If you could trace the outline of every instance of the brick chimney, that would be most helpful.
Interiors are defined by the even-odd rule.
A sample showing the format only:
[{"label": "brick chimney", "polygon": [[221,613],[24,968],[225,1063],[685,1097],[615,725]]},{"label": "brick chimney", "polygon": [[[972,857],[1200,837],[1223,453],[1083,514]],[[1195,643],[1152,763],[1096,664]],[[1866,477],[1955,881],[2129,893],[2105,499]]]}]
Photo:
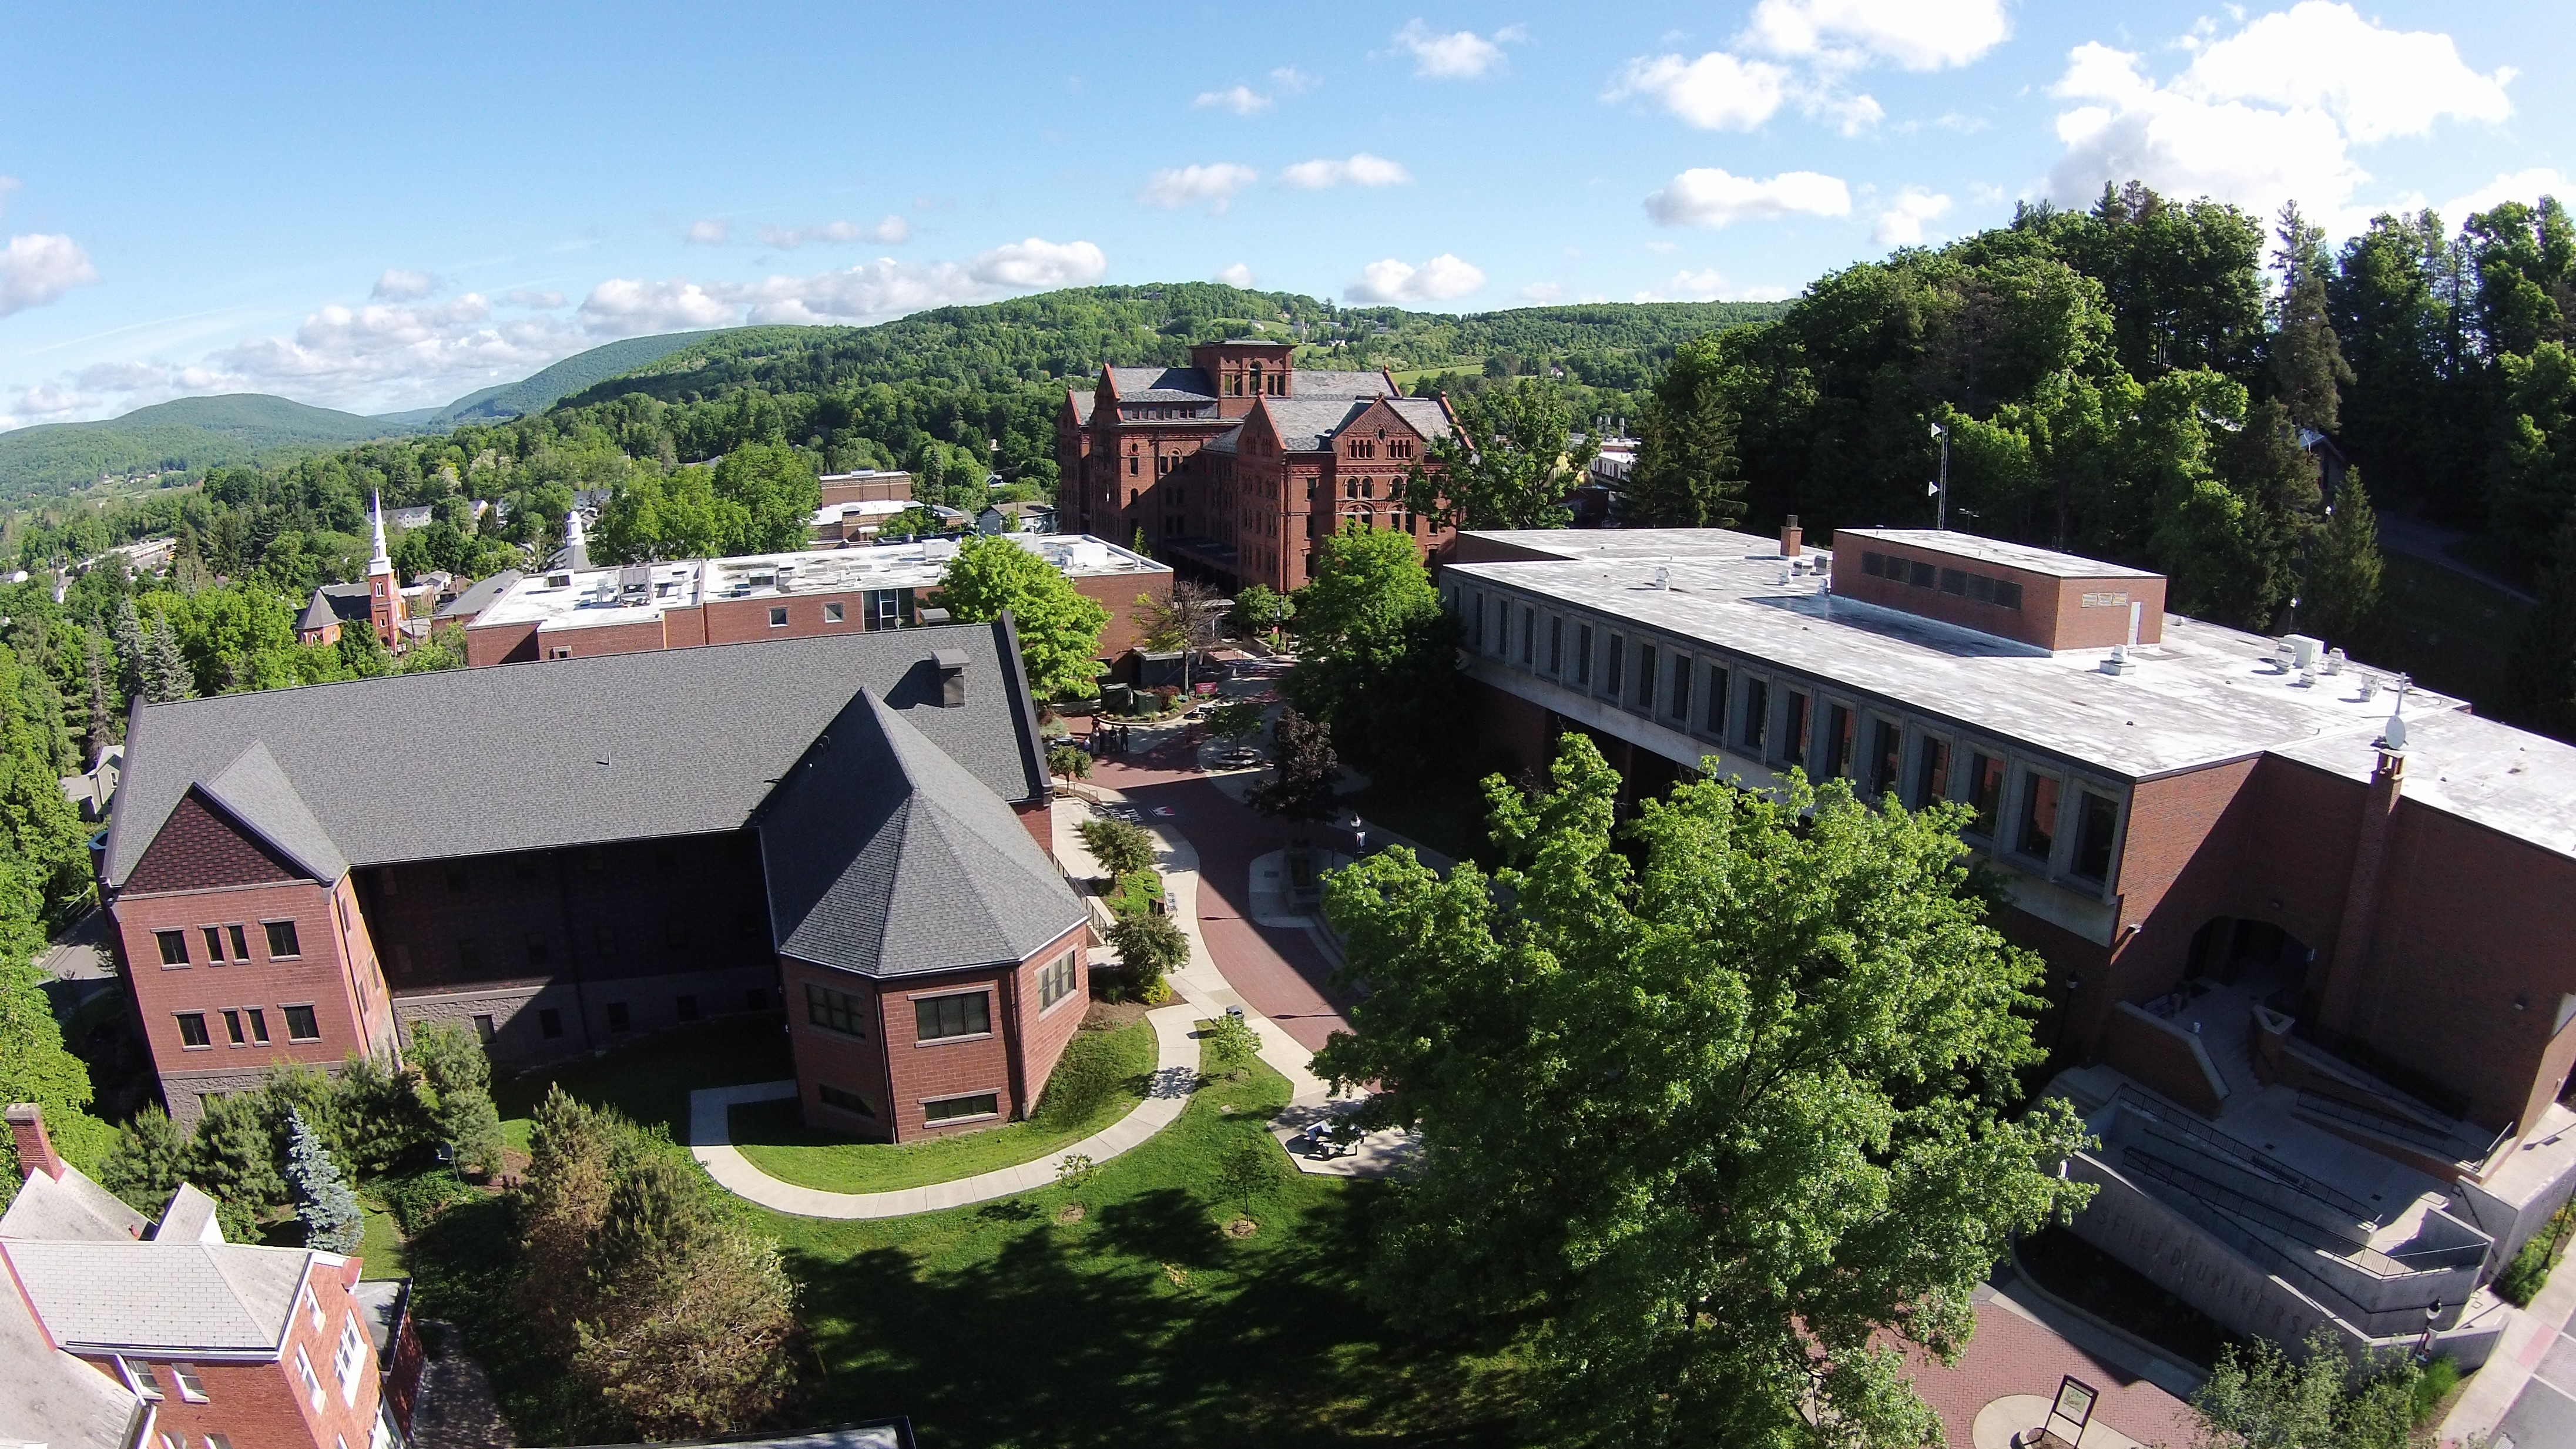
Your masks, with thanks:
[{"label": "brick chimney", "polygon": [[51,1145],[38,1105],[21,1103],[6,1106],[5,1114],[22,1170],[29,1176],[41,1172],[50,1178],[60,1180],[66,1167]]},{"label": "brick chimney", "polygon": [[1802,534],[1797,515],[1789,514],[1781,531],[1781,556],[1787,558],[1800,556],[1802,550]]}]

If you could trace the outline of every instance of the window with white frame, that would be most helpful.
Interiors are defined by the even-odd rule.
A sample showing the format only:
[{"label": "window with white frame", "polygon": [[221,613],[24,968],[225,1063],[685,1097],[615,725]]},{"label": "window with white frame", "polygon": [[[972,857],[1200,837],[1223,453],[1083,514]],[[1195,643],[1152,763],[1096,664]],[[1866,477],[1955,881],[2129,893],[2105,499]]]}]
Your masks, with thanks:
[{"label": "window with white frame", "polygon": [[297,1368],[311,1407],[318,1412],[324,1406],[324,1389],[312,1366],[305,1349],[299,1345],[296,1351]]},{"label": "window with white frame", "polygon": [[182,1399],[190,1403],[206,1403],[208,1399],[202,1380],[193,1363],[172,1363],[171,1369]]},{"label": "window with white frame", "polygon": [[334,1355],[334,1373],[341,1387],[344,1403],[355,1405],[362,1379],[365,1361],[364,1338],[353,1315],[344,1324]]}]

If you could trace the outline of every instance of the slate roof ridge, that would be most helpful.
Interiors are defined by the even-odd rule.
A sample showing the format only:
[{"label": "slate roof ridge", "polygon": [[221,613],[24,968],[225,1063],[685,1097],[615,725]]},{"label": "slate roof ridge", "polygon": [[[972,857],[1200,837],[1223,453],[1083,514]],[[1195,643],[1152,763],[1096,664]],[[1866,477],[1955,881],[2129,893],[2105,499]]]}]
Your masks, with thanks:
[{"label": "slate roof ridge", "polygon": [[30,1174],[6,1212],[0,1212],[0,1240],[133,1242],[149,1220],[75,1167],[66,1164],[59,1180],[41,1173]]},{"label": "slate roof ridge", "polygon": [[322,882],[335,882],[348,870],[348,862],[262,740],[254,739],[233,761],[211,778],[196,781],[194,786],[246,828]]},{"label": "slate roof ridge", "polygon": [[297,1298],[316,1259],[331,1257],[311,1249],[205,1242],[12,1240],[1,1246],[47,1334],[66,1347],[275,1351],[282,1342]]}]

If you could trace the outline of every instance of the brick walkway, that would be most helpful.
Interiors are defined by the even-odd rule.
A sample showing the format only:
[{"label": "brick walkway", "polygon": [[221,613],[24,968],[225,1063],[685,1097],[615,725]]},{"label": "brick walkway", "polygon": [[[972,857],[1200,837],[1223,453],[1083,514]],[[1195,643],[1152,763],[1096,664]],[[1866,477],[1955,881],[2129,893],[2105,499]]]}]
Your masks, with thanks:
[{"label": "brick walkway", "polygon": [[1926,1364],[1915,1379],[1917,1390],[1940,1414],[1952,1449],[1976,1449],[1971,1430],[1978,1412],[1994,1400],[2012,1395],[2054,1396],[2062,1376],[2070,1374],[2101,1392],[2094,1421],[2144,1445],[2185,1446],[2192,1442],[2192,1422],[2186,1406],[2171,1394],[2077,1347],[2025,1310],[1982,1287],[1977,1292],[1977,1329],[1955,1367]]}]

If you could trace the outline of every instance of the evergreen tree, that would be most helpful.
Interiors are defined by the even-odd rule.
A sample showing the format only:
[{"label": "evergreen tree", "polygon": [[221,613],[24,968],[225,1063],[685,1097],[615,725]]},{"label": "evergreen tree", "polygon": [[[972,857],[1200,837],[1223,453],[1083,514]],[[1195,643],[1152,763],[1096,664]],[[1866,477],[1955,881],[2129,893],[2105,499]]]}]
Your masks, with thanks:
[{"label": "evergreen tree", "polygon": [[2299,608],[2306,631],[2358,653],[2370,651],[2378,642],[2377,629],[2382,601],[2382,557],[2377,543],[2375,515],[2357,469],[2348,470],[2324,521],[2313,537]]},{"label": "evergreen tree", "polygon": [[1698,339],[1679,350],[1657,383],[1642,420],[1639,453],[1621,499],[1621,522],[1638,527],[1730,527],[1743,520],[1745,505],[1736,447],[1737,415],[1726,382],[1727,366],[1716,336]]},{"label": "evergreen tree", "polygon": [[[11,960],[25,960],[43,945],[46,933],[67,923],[95,899],[87,846],[89,831],[60,787],[58,724],[41,718],[29,705],[22,666],[14,650],[0,645],[0,857],[11,899],[0,911],[34,936],[12,931],[3,943]],[[18,893],[32,890],[32,901]],[[32,915],[19,914],[32,904]]]},{"label": "evergreen tree", "polygon": [[153,702],[162,703],[196,698],[196,691],[193,673],[187,662],[175,629],[167,616],[157,616],[147,632],[144,645],[144,693]]},{"label": "evergreen tree", "polygon": [[[44,989],[45,973],[18,950],[31,938],[42,943],[27,911],[32,894],[22,884],[0,896],[0,909],[10,917],[0,928],[7,933],[6,958],[0,960],[0,1103],[32,1103],[41,1108],[51,1141],[63,1159],[86,1171],[97,1171],[113,1150],[115,1131],[89,1114],[93,1090],[86,1065],[67,1050]],[[12,1147],[0,1146],[0,1206],[5,1208],[25,1176]]]},{"label": "evergreen tree", "polygon": [[227,1093],[210,1099],[189,1138],[180,1176],[226,1206],[226,1233],[231,1237],[236,1226],[249,1224],[259,1213],[286,1200],[288,1190],[277,1169],[278,1141],[272,1126],[270,1106],[264,1091]]},{"label": "evergreen tree", "polygon": [[288,1177],[295,1194],[297,1211],[305,1226],[307,1246],[334,1253],[355,1254],[363,1241],[364,1216],[353,1191],[300,1110],[290,1110],[288,1120],[291,1141]]},{"label": "evergreen tree", "polygon": [[2283,288],[2277,310],[2277,325],[2270,342],[2270,371],[2274,389],[2295,424],[2322,433],[2334,433],[2340,425],[2339,386],[2355,381],[2329,317],[2327,283],[2330,268],[2322,248],[2323,230],[2304,221],[2295,202],[2285,202],[2279,215],[2275,264],[2282,274]]},{"label": "evergreen tree", "polygon": [[88,712],[82,748],[85,767],[94,767],[108,747],[122,736],[123,712],[108,688],[109,671],[103,658],[101,642],[94,631],[84,631],[88,693]]},{"label": "evergreen tree", "polygon": [[130,595],[118,598],[111,628],[111,636],[117,660],[119,692],[123,700],[129,701],[146,694],[145,676],[146,642],[144,628],[132,599]]},{"label": "evergreen tree", "polygon": [[425,1023],[415,1027],[408,1058],[419,1071],[431,1100],[430,1109],[436,1131],[452,1151],[457,1166],[486,1175],[502,1168],[505,1144],[489,1086],[489,1060],[480,1042],[465,1028],[451,1024]]},{"label": "evergreen tree", "polygon": [[2556,532],[2549,561],[2540,575],[2536,603],[2524,626],[2510,678],[2513,692],[2507,703],[2508,712],[2519,722],[2564,739],[2576,739],[2576,517],[2572,517]]},{"label": "evergreen tree", "polygon": [[118,1130],[117,1140],[102,1163],[97,1177],[102,1185],[138,1211],[154,1216],[162,1212],[179,1185],[187,1180],[186,1169],[190,1148],[189,1137],[156,1105],[146,1107]]}]

